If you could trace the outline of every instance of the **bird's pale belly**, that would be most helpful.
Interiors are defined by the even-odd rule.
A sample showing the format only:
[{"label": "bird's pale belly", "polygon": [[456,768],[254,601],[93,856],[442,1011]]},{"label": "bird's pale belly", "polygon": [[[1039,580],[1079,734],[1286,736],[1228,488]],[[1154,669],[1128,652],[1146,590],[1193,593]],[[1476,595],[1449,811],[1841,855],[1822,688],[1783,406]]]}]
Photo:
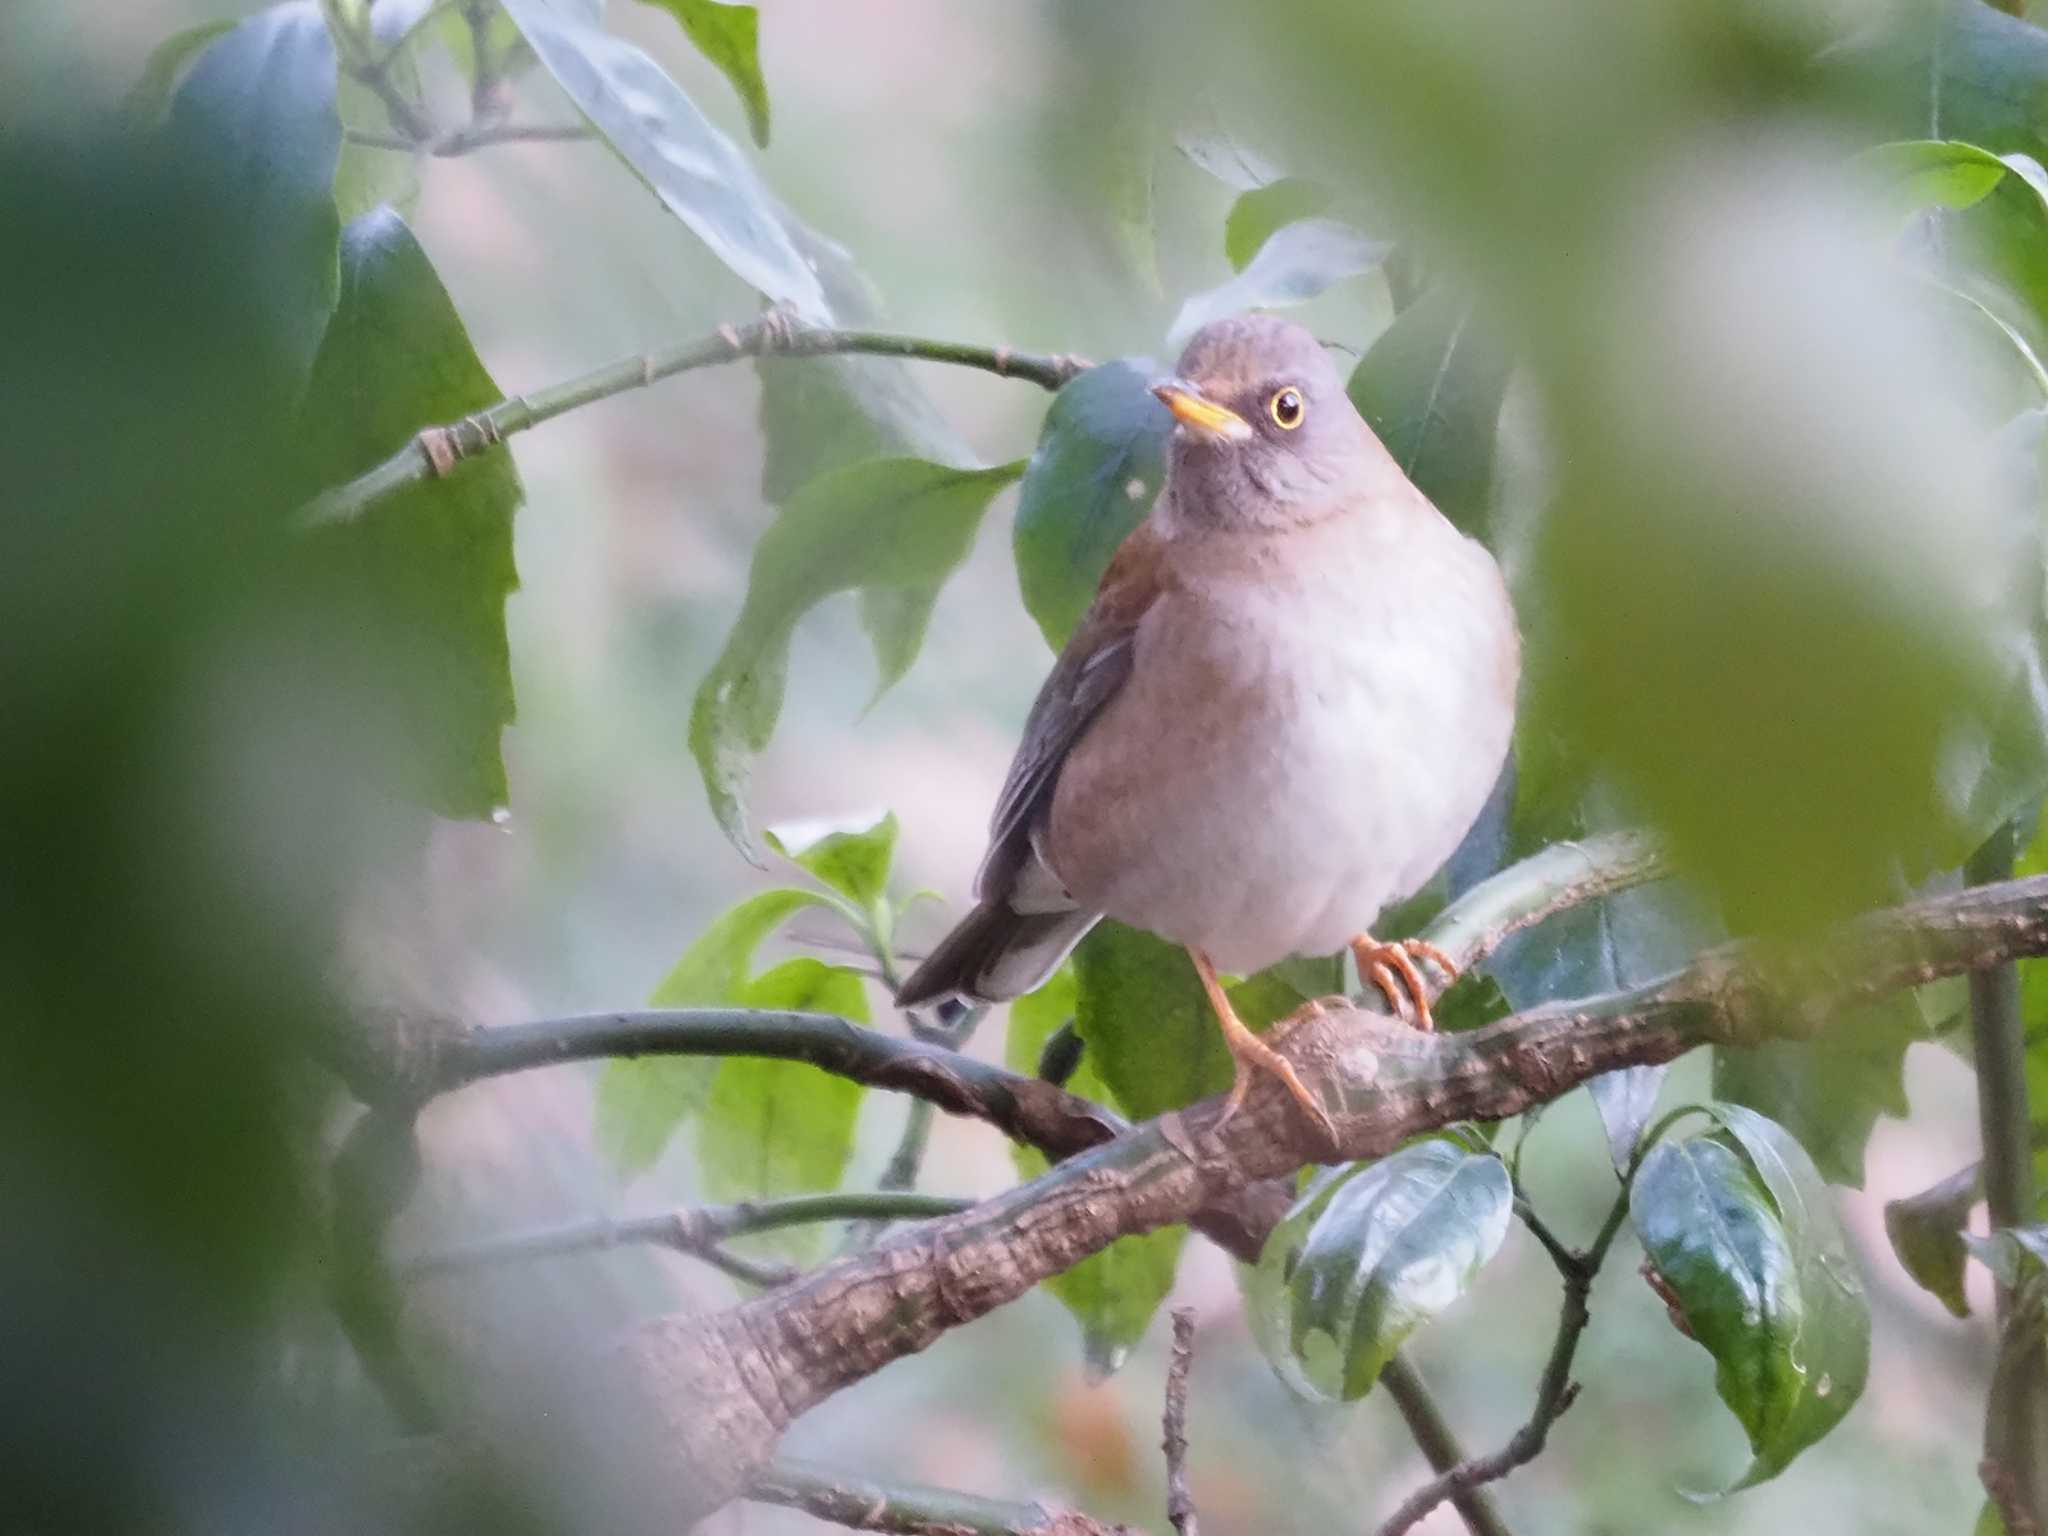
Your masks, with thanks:
[{"label": "bird's pale belly", "polygon": [[1416,890],[1455,848],[1485,802],[1506,751],[1512,719],[1512,677],[1502,700],[1499,629],[1482,624],[1452,630],[1433,612],[1363,614],[1349,601],[1340,615],[1290,603],[1220,624],[1198,613],[1165,611],[1147,643],[1177,647],[1199,666],[1136,670],[1133,681],[1066,766],[1055,804],[1049,852],[1062,881],[1082,904],[1206,953],[1224,970],[1249,973],[1293,954],[1329,954],[1370,925],[1383,906]]}]

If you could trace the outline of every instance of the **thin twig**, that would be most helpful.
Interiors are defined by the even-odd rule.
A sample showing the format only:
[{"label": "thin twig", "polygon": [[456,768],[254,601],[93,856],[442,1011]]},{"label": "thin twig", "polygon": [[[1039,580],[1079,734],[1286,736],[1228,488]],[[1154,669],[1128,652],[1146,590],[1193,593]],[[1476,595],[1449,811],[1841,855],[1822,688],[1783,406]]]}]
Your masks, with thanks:
[{"label": "thin twig", "polygon": [[522,142],[582,142],[594,137],[588,128],[577,124],[503,124],[484,126],[468,125],[424,141],[399,133],[349,127],[344,129],[345,141],[365,147],[392,151],[421,153],[439,157],[454,157],[499,144]]},{"label": "thin twig", "polygon": [[863,354],[946,363],[1022,379],[1054,391],[1091,365],[1072,355],[1044,355],[874,331],[805,327],[778,309],[744,325],[728,325],[705,337],[662,351],[631,356],[562,383],[502,401],[458,422],[424,426],[390,458],[344,485],[325,491],[304,509],[304,521],[313,524],[352,518],[405,486],[448,474],[463,460],[500,449],[506,439],[567,412],[677,374],[748,358],[779,358]]},{"label": "thin twig", "polygon": [[1517,1199],[1517,1213],[1543,1244],[1563,1280],[1563,1299],[1556,1334],[1530,1417],[1501,1450],[1490,1455],[1468,1459],[1440,1473],[1401,1504],[1379,1530],[1378,1536],[1402,1536],[1444,1501],[1472,1493],[1534,1459],[1544,1449],[1550,1429],[1575,1402],[1579,1388],[1570,1378],[1576,1349],[1590,1319],[1589,1293],[1626,1211],[1626,1196],[1619,1198],[1591,1248],[1583,1254],[1572,1254],[1548,1229],[1524,1200]]},{"label": "thin twig", "polygon": [[1169,1521],[1180,1536],[1199,1536],[1199,1524],[1187,1476],[1186,1402],[1195,1328],[1195,1312],[1190,1306],[1173,1310],[1171,1355],[1165,1382],[1162,1447],[1166,1463],[1167,1509]]},{"label": "thin twig", "polygon": [[973,1202],[963,1199],[900,1193],[869,1193],[853,1191],[682,1208],[648,1216],[620,1219],[601,1218],[489,1238],[424,1254],[401,1263],[399,1273],[410,1278],[489,1265],[641,1244],[664,1246],[711,1262],[755,1284],[770,1285],[784,1282],[796,1272],[789,1267],[760,1265],[732,1254],[718,1246],[733,1237],[805,1224],[852,1219],[921,1219],[958,1212]]},{"label": "thin twig", "polygon": [[863,1531],[895,1533],[899,1536],[1137,1536],[1128,1527],[1103,1523],[1085,1515],[1040,1504],[993,1500],[955,1491],[907,1484],[884,1484],[794,1459],[777,1459],[755,1479],[745,1494],[748,1499],[802,1510],[817,1519]]}]

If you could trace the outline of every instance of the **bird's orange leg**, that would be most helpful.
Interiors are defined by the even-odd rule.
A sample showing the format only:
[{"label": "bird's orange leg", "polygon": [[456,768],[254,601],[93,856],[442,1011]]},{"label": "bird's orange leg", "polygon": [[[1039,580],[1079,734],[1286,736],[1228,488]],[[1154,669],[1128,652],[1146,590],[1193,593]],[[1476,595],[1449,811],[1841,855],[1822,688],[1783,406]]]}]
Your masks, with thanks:
[{"label": "bird's orange leg", "polygon": [[1235,1061],[1235,1079],[1217,1128],[1224,1126],[1243,1104],[1255,1070],[1264,1070],[1278,1078],[1305,1112],[1320,1126],[1333,1145],[1337,1143],[1337,1130],[1326,1109],[1298,1075],[1290,1062],[1254,1033],[1238,1018],[1206,954],[1190,947],[1189,954],[1221,1028],[1224,1041]]},{"label": "bird's orange leg", "polygon": [[1434,1030],[1429,986],[1416,961],[1425,960],[1442,970],[1448,984],[1457,980],[1460,973],[1453,959],[1437,945],[1415,938],[1389,942],[1380,942],[1367,933],[1353,937],[1350,945],[1362,980],[1369,980],[1385,994],[1397,1017],[1403,1015],[1403,996],[1411,1003],[1414,1027],[1427,1033]]}]

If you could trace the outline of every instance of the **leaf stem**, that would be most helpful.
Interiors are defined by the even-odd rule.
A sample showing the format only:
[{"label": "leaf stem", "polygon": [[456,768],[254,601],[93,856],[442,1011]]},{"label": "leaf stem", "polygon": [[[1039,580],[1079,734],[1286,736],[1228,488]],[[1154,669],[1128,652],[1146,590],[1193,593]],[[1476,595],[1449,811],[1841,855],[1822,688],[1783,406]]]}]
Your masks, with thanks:
[{"label": "leaf stem", "polygon": [[[1422,1378],[1404,1352],[1397,1350],[1382,1370],[1378,1384],[1387,1390],[1428,1463],[1440,1476],[1429,1487],[1433,1488],[1470,1460]],[[1512,1536],[1491,1496],[1475,1485],[1448,1489],[1442,1497],[1450,1499],[1472,1536]]]},{"label": "leaf stem", "polygon": [[547,388],[505,399],[457,422],[423,426],[393,456],[347,483],[324,492],[302,510],[303,521],[316,524],[353,518],[406,486],[449,474],[461,461],[501,449],[506,439],[568,412],[681,373],[750,358],[782,358],[861,354],[945,363],[1022,379],[1053,391],[1091,366],[1073,354],[1046,355],[868,330],[809,327],[774,309],[746,325],[725,325],[709,335],[660,351],[633,355]]}]

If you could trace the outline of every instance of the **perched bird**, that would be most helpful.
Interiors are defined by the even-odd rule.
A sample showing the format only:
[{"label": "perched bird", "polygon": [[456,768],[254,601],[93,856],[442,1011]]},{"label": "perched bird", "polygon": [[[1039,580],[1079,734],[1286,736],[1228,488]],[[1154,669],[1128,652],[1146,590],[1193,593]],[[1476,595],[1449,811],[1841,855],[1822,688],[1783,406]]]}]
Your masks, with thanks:
[{"label": "perched bird", "polygon": [[1330,1117],[1284,1059],[1237,1018],[1217,976],[1351,947],[1361,972],[1422,1029],[1433,1028],[1421,960],[1456,974],[1446,955],[1416,940],[1383,945],[1366,931],[1383,907],[1418,890],[1453,851],[1482,809],[1510,745],[1520,648],[1506,585],[1489,552],[1454,528],[1412,483],[1351,404],[1339,374],[1309,332],[1272,317],[1217,320],[1196,332],[1158,397],[1176,417],[1166,484],[1149,516],[1124,542],[1036,700],[995,812],[972,911],[900,988],[899,1005],[1006,1000],[1035,988],[1104,915],[1186,946],[1238,1067],[1225,1117],[1241,1104],[1255,1068],[1274,1073],[1327,1132]]}]

